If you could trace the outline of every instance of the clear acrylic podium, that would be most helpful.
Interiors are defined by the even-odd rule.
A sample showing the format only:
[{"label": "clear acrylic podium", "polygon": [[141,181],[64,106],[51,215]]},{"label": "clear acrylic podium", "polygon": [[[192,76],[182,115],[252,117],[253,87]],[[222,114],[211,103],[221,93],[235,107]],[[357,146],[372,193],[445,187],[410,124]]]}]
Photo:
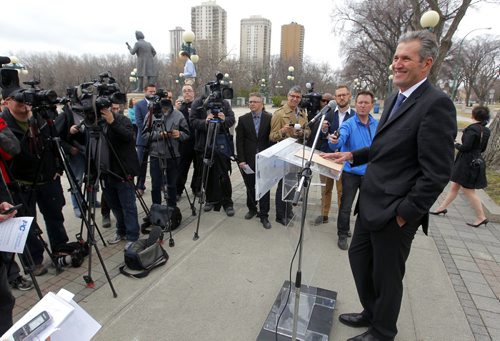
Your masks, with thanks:
[{"label": "clear acrylic podium", "polygon": [[[311,148],[305,147],[292,138],[288,138],[256,155],[256,200],[258,200],[283,178],[283,201],[292,201],[299,183],[301,172],[311,153]],[[303,285],[300,288],[300,298],[298,306],[296,335],[297,340],[310,341],[328,341],[333,324],[333,312],[335,307],[337,296],[336,292],[311,286]],[[286,280],[280,289],[276,299],[257,338],[258,341],[289,340],[293,338],[293,324],[295,303],[296,299],[292,293],[287,301],[290,285],[295,285]],[[317,152],[312,157],[310,171],[338,180],[344,166],[320,157]],[[284,311],[279,321],[277,317]]]},{"label": "clear acrylic podium", "polygon": [[[256,155],[256,200],[258,200],[283,178],[283,200],[290,202],[298,182],[299,174],[304,164],[309,157],[311,149],[300,144],[293,138],[288,138],[261,152]],[[338,180],[344,166],[336,163],[331,160],[323,159],[318,155],[314,155],[312,161],[311,170],[316,173]]]}]

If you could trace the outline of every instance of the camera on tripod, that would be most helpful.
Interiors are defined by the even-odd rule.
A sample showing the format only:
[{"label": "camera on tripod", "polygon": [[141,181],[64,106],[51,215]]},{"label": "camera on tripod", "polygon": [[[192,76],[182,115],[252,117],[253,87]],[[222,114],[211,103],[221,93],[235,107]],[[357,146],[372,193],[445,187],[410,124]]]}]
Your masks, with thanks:
[{"label": "camera on tripod", "polygon": [[219,72],[215,73],[216,80],[210,82],[205,85],[205,90],[204,95],[206,98],[203,104],[203,108],[206,110],[210,110],[211,113],[214,114],[214,118],[217,118],[217,114],[222,111],[223,104],[223,100],[229,99],[233,99],[233,90],[228,83],[223,82],[223,74]]},{"label": "camera on tripod", "polygon": [[119,86],[109,72],[106,72],[99,74],[99,80],[95,80],[91,82],[86,82],[74,87],[67,88],[67,95],[72,103],[74,103],[73,108],[74,110],[83,112],[85,125],[90,126],[96,126],[102,119],[101,110],[105,108],[109,108],[113,103],[118,104],[126,104],[126,94],[121,92]]},{"label": "camera on tripod", "polygon": [[300,108],[307,110],[308,115],[308,119],[311,120],[314,115],[321,109],[320,105],[322,97],[322,94],[318,93],[314,91],[314,82],[310,82],[305,84],[308,91],[308,93],[303,96],[301,101],[299,104]]},{"label": "camera on tripod", "polygon": [[162,108],[166,108],[170,111],[173,107],[172,103],[170,99],[168,99],[168,92],[163,89],[158,89],[154,95],[147,95],[146,98],[149,102],[148,106],[148,110],[154,115],[155,119],[161,119],[163,115]]}]

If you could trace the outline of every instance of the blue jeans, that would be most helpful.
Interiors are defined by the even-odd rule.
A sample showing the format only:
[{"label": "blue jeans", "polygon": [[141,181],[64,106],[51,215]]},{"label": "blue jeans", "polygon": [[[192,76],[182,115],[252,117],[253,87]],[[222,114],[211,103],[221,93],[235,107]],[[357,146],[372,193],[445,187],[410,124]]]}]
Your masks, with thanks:
[{"label": "blue jeans", "polygon": [[176,207],[176,196],[177,192],[176,188],[177,184],[178,168],[178,160],[170,159],[163,159],[161,163],[166,163],[166,170],[162,170],[161,167],[159,158],[155,157],[150,157],[150,172],[152,187],[151,191],[152,203],[155,204],[161,204],[162,186],[165,186],[163,174],[166,178],[167,192],[168,196],[167,205],[171,207]]},{"label": "blue jeans", "polygon": [[356,194],[359,189],[361,185],[363,180],[363,176],[354,174],[353,173],[343,172],[341,177],[342,185],[342,191],[340,209],[338,216],[337,224],[338,234],[339,237],[347,237],[350,227],[350,216],[352,207]]},{"label": "blue jeans", "polygon": [[109,177],[104,179],[104,184],[103,193],[106,201],[113,212],[117,222],[116,226],[118,235],[125,236],[127,241],[136,241],[139,237],[139,226],[134,185],[130,182],[124,182]]}]

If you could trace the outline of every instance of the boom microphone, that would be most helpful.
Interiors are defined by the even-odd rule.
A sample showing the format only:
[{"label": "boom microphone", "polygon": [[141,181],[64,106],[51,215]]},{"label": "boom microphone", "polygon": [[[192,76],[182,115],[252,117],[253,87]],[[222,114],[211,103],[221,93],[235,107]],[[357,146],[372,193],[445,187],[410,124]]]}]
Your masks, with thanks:
[{"label": "boom microphone", "polygon": [[11,63],[11,59],[8,57],[4,56],[0,56],[0,65],[7,64]]},{"label": "boom microphone", "polygon": [[337,104],[335,100],[331,100],[312,120],[308,122],[308,126],[310,126],[316,122],[317,120],[321,119],[322,116],[326,115],[327,112],[331,110],[335,110],[337,108]]}]

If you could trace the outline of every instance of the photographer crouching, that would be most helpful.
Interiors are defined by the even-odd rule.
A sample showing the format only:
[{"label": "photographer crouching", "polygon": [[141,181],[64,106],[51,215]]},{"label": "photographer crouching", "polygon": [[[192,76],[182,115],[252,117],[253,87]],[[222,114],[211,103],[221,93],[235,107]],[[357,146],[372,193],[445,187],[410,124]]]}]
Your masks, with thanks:
[{"label": "photographer crouching", "polygon": [[[200,168],[211,168],[203,171],[199,180],[200,187],[206,185],[205,189],[207,201],[204,208],[205,213],[213,209],[218,210],[222,206],[228,216],[234,216],[235,212],[233,207],[232,190],[229,174],[231,170],[231,157],[234,153],[233,139],[228,130],[235,124],[235,116],[228,99],[232,98],[232,89],[224,83],[222,73],[217,73],[215,81],[208,83],[205,87],[205,94],[193,101],[189,118],[191,125],[195,130],[195,149],[197,161]],[[210,124],[217,129],[211,129],[218,134],[213,138],[208,135]],[[213,160],[212,164],[203,163],[204,158]],[[208,177],[204,180],[203,175],[208,173]]]},{"label": "photographer crouching", "polygon": [[190,133],[187,122],[183,114],[173,107],[171,100],[167,98],[162,98],[163,92],[160,90],[156,92],[155,99],[149,103],[150,108],[145,120],[146,123],[142,132],[142,138],[148,142],[150,157],[150,173],[152,185],[151,195],[153,204],[161,204],[161,192],[162,188],[166,183],[167,189],[166,199],[168,207],[175,207],[177,190],[176,187],[178,175],[179,162],[181,155],[179,151],[180,141],[185,141],[189,139]]},{"label": "photographer crouching", "polygon": [[105,139],[101,139],[100,152],[100,159],[101,179],[103,186],[103,194],[116,219],[116,234],[114,239],[107,241],[111,244],[115,244],[123,240],[127,241],[125,248],[132,242],[139,238],[139,227],[135,193],[135,188],[132,180],[134,176],[138,175],[140,167],[137,155],[135,149],[135,138],[133,125],[127,117],[118,113],[114,113],[111,108],[114,104],[105,98],[96,100],[96,108],[99,112],[102,118],[98,123],[102,130]]}]

